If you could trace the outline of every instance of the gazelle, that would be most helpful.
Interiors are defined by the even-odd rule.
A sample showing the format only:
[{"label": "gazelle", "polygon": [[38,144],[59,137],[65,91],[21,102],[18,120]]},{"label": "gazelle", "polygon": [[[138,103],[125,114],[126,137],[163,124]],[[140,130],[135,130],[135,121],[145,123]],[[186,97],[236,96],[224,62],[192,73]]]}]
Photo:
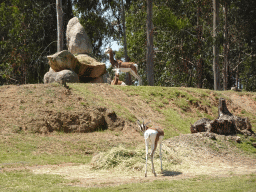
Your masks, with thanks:
[{"label": "gazelle", "polygon": [[138,73],[138,65],[132,62],[124,62],[120,60],[115,60],[114,57],[113,50],[111,48],[107,48],[105,52],[105,54],[109,54],[110,64],[111,62],[111,64],[114,69],[118,69],[122,71],[120,72],[124,72],[126,73],[128,72],[137,79],[138,79],[138,85],[142,85],[142,80]]},{"label": "gazelle", "polygon": [[119,80],[119,71],[117,70],[115,74],[115,76],[113,80],[111,81],[111,85],[126,85],[124,82]]},{"label": "gazelle", "polygon": [[156,176],[155,170],[154,168],[153,159],[154,153],[157,147],[158,142],[159,143],[160,149],[160,156],[161,168],[161,172],[163,171],[162,166],[162,161],[161,146],[164,135],[164,131],[162,129],[153,127],[148,127],[147,125],[151,122],[144,124],[144,119],[142,123],[142,125],[139,120],[137,120],[138,126],[139,124],[140,131],[144,132],[144,136],[146,148],[146,158],[145,173],[145,177],[147,177],[147,163],[148,153],[149,143],[151,143],[151,152],[150,154],[152,166],[152,173]]},{"label": "gazelle", "polygon": [[111,48],[107,48],[105,52],[105,54],[109,54],[109,56],[110,62],[113,68],[131,68],[135,73],[136,74],[138,75],[137,69],[138,71],[138,65],[132,62],[124,62],[121,60],[116,60],[114,59],[113,50]]}]

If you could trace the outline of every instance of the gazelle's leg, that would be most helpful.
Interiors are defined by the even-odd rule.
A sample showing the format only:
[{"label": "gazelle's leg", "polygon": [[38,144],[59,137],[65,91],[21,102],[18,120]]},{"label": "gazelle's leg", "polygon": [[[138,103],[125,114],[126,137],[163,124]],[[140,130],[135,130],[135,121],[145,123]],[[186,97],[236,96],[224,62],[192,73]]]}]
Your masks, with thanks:
[{"label": "gazelle's leg", "polygon": [[160,136],[159,138],[160,152],[160,158],[161,168],[161,172],[163,172],[162,163],[162,144],[163,136]]},{"label": "gazelle's leg", "polygon": [[147,165],[148,151],[148,146],[149,144],[147,140],[145,140],[146,154],[146,158],[145,171],[145,177],[147,177]]},{"label": "gazelle's leg", "polygon": [[156,177],[155,169],[154,168],[153,157],[154,153],[151,154],[152,170],[152,172]]},{"label": "gazelle's leg", "polygon": [[156,176],[155,170],[154,167],[153,158],[155,149],[154,151],[155,146],[156,147],[152,141],[151,150],[151,155],[150,153],[151,159],[152,169],[152,173]]},{"label": "gazelle's leg", "polygon": [[159,144],[160,146],[160,156],[161,170],[161,174],[163,172],[162,163],[162,152],[161,151],[162,143],[161,140]]}]

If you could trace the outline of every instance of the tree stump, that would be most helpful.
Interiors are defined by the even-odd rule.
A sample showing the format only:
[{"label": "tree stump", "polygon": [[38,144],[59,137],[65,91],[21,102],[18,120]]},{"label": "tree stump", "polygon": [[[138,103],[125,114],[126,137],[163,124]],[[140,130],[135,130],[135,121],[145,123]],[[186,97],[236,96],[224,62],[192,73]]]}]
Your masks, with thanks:
[{"label": "tree stump", "polygon": [[218,118],[212,121],[206,118],[201,119],[196,122],[190,127],[191,133],[204,132],[214,133],[224,135],[229,135],[242,134],[250,136],[251,135],[255,133],[252,131],[250,122],[248,118],[243,118],[236,116],[235,116],[231,113],[229,111],[227,107],[226,102],[224,98],[220,98],[219,101],[218,114]]}]

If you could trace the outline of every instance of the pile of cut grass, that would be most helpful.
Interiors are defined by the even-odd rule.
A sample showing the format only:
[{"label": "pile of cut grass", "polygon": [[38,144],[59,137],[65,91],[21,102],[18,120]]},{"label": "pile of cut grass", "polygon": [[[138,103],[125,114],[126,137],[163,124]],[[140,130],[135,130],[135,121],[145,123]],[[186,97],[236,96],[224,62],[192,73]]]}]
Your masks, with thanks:
[{"label": "pile of cut grass", "polygon": [[134,150],[128,149],[120,145],[121,146],[115,147],[114,147],[110,150],[106,152],[102,152],[98,154],[93,157],[91,162],[92,166],[92,168],[97,169],[108,169],[115,168],[123,170],[121,169],[131,169],[140,171],[143,167],[143,163],[145,163],[145,150],[142,150],[142,148],[138,148]]}]

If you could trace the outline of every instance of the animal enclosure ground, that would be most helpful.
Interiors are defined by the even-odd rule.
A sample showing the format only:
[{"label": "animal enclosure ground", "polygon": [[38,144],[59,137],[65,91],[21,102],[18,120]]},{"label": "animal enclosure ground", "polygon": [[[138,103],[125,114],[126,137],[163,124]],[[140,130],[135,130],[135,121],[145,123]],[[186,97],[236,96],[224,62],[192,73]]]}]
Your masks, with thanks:
[{"label": "animal enclosure ground", "polygon": [[[10,85],[0,87],[0,149],[0,174],[24,172],[39,175],[58,175],[69,181],[68,186],[91,187],[102,187],[120,185],[130,183],[142,183],[154,181],[176,180],[192,178],[202,175],[221,177],[230,177],[236,175],[256,174],[256,163],[255,150],[248,154],[236,146],[233,142],[227,141],[226,137],[220,136],[213,140],[200,134],[189,134],[190,123],[202,117],[209,117],[216,118],[218,102],[220,96],[228,98],[227,107],[235,115],[249,117],[255,132],[255,112],[256,107],[255,94],[251,93],[219,92],[204,90],[180,88],[142,87],[115,87],[104,84],[67,84],[72,88],[69,90],[57,84],[39,85],[14,86]],[[154,158],[155,166],[158,177],[154,177],[150,170],[150,163],[148,167],[148,177],[144,179],[144,140],[142,135],[136,129],[135,119],[142,117],[153,122],[152,124],[162,126],[167,133],[163,143],[163,174],[160,174],[158,149]],[[90,133],[66,133],[64,128],[77,126],[87,112],[94,116],[102,108],[114,111],[118,118],[119,126],[110,126],[111,130],[100,130]],[[138,159],[138,163],[132,166],[124,167],[120,164],[113,168],[105,169],[92,169],[91,159],[100,153],[109,154],[112,149],[121,146],[142,155],[142,157],[134,156]],[[57,128],[61,124],[64,129],[51,131],[49,125],[53,128]],[[50,121],[57,122],[52,126]]]}]

